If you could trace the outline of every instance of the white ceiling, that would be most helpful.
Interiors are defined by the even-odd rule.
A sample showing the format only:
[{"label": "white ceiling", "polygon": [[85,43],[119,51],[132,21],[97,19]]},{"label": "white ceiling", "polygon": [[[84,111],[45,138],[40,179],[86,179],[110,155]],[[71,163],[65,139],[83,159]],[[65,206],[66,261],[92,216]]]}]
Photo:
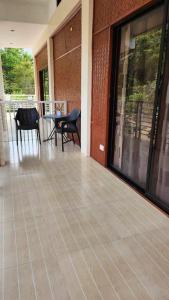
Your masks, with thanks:
[{"label": "white ceiling", "polygon": [[[46,27],[46,25],[42,24],[21,23],[16,22],[0,21],[0,48],[32,48],[35,43]],[[12,29],[16,31],[13,32],[9,31]]]},{"label": "white ceiling", "polygon": [[[37,40],[39,40],[40,36],[47,26],[50,18],[56,8],[56,0],[0,0],[0,47],[27,48],[32,48]],[[12,32],[9,30],[13,29],[16,31]]]}]

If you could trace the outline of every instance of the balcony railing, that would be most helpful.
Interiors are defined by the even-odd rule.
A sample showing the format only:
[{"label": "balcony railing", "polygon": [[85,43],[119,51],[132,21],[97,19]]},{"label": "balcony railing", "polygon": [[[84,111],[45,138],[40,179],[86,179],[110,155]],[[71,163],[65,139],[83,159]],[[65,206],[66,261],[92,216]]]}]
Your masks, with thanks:
[{"label": "balcony railing", "polygon": [[[48,119],[43,119],[44,115],[51,114],[56,114],[58,110],[59,111],[63,114],[67,114],[67,101],[34,101],[30,100],[24,101],[17,101],[14,100],[10,101],[0,101],[0,105],[2,106],[2,110],[5,112],[6,116],[7,129],[4,135],[4,142],[7,142],[16,141],[16,134],[15,121],[14,119],[16,115],[18,108],[31,108],[36,107],[39,113],[40,117],[40,129],[41,137],[42,139],[46,139],[49,135],[54,125],[53,121]],[[23,131],[23,135],[22,140],[24,141],[29,140],[33,140],[37,139],[36,134],[34,131]]]}]

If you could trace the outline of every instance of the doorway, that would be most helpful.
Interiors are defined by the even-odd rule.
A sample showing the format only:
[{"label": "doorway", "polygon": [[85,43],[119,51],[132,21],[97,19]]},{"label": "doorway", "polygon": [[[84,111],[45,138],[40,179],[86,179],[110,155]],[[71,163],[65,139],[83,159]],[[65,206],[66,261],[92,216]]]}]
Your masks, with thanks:
[{"label": "doorway", "polygon": [[[46,68],[40,71],[39,72],[40,88],[40,101],[44,102],[49,101],[49,81],[48,72],[48,68]],[[43,115],[45,115],[45,111],[46,107],[45,103],[43,103],[42,106]]]},{"label": "doorway", "polygon": [[169,7],[166,2],[148,11],[133,17],[120,25],[113,29],[114,45],[112,74],[112,97],[110,113],[110,122],[109,153],[108,157],[109,167],[138,188],[161,207],[169,212],[169,66],[169,53],[166,53],[167,46],[166,43],[168,36],[168,15],[165,14]]}]

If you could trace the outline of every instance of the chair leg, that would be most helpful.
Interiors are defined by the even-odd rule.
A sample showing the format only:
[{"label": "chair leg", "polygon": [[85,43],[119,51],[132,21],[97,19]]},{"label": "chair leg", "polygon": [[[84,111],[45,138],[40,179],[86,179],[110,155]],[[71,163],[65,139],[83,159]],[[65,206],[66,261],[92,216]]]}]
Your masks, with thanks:
[{"label": "chair leg", "polygon": [[22,133],[20,129],[20,140],[22,144]]},{"label": "chair leg", "polygon": [[74,144],[75,144],[74,135],[72,132],[72,139]]},{"label": "chair leg", "polygon": [[55,130],[55,146],[57,146],[57,132]]},{"label": "chair leg", "polygon": [[41,140],[40,131],[38,128],[38,132],[39,142],[41,145]]},{"label": "chair leg", "polygon": [[16,127],[16,141],[18,147],[18,129]]},{"label": "chair leg", "polygon": [[81,143],[79,133],[77,129],[78,142],[79,140],[79,145],[81,148]]},{"label": "chair leg", "polygon": [[64,152],[64,140],[63,133],[61,134],[62,136],[62,152]]}]

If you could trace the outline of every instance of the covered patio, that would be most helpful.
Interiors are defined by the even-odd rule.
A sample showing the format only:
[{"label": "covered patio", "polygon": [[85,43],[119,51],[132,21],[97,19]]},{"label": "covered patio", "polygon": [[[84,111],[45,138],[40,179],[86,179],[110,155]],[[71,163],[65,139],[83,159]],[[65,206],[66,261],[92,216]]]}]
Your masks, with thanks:
[{"label": "covered patio", "polygon": [[[0,63],[0,167],[0,218],[0,299],[7,300],[169,300],[169,219],[167,214],[117,176],[108,163],[109,142],[109,90],[111,46],[110,40],[111,26],[126,14],[119,5],[112,11],[112,3],[118,4],[118,1],[65,0],[59,1],[52,0],[49,5],[47,0],[36,1],[29,0],[27,4],[31,15],[24,14],[25,20],[19,18],[25,11],[24,3],[16,1],[15,13],[13,13],[14,7],[8,3],[10,25],[16,25],[16,46],[21,47],[28,41],[30,42],[35,29],[33,54],[35,70],[35,97],[25,101],[5,101],[1,67]],[[62,152],[60,137],[56,147],[54,139],[40,144],[35,133],[23,133],[23,140],[17,144],[14,119],[17,109],[22,108],[37,108],[40,118],[41,139],[47,139],[54,125],[52,120],[44,120],[44,114],[52,114],[59,110],[64,116],[74,108],[81,110],[81,122],[78,126],[81,133],[81,148],[72,142],[65,144],[65,151]],[[142,1],[135,2],[128,0],[131,6],[127,7],[130,13],[143,5]],[[10,43],[8,20],[2,22],[8,38],[4,40],[5,45]],[[43,80],[44,74],[48,74],[49,92],[44,93],[46,85]],[[114,14],[115,21],[110,21],[110,10]]]}]

